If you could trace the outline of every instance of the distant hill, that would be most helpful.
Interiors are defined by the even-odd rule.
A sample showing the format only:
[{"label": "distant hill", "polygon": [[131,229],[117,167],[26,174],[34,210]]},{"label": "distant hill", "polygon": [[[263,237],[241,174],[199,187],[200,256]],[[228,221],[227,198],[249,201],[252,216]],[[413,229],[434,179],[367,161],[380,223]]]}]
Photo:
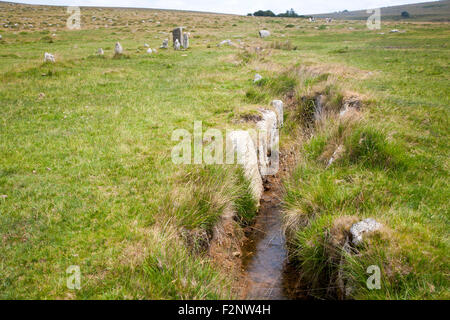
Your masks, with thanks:
[{"label": "distant hill", "polygon": [[[441,1],[437,1],[404,5],[387,7],[381,8],[381,16],[383,20],[401,20],[424,21],[450,21],[450,0],[443,0]],[[324,14],[312,15],[317,18],[328,18],[348,20],[364,20],[370,15],[364,10],[360,10],[356,11],[347,11]],[[408,18],[402,18],[401,15],[404,11],[408,12],[410,17]]]}]

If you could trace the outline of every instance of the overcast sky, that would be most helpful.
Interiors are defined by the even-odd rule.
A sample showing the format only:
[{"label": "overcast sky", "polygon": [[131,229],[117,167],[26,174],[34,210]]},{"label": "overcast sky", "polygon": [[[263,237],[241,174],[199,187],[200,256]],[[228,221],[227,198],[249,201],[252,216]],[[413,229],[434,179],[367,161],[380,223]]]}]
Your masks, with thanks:
[{"label": "overcast sky", "polygon": [[213,12],[224,13],[245,14],[259,10],[271,10],[276,13],[280,13],[292,8],[299,14],[307,14],[326,13],[345,10],[356,10],[422,2],[429,2],[434,0],[329,0],[18,0],[17,2],[32,4],[65,5],[78,6],[99,6],[152,8],[169,9],[189,10]]}]

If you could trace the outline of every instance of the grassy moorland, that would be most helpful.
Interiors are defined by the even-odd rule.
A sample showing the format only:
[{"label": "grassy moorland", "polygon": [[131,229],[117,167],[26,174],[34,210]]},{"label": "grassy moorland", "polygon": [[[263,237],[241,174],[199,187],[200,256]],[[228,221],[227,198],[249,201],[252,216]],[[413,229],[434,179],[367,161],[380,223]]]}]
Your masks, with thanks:
[{"label": "grassy moorland", "polygon": [[[371,238],[359,255],[343,256],[345,277],[351,284],[353,298],[448,298],[448,183],[449,29],[447,23],[383,22],[382,30],[366,30],[365,22],[343,21],[311,24],[301,19],[261,18],[156,10],[81,8],[82,30],[66,30],[66,8],[0,4],[0,115],[0,297],[5,299],[22,298],[100,299],[135,298],[170,299],[216,299],[236,296],[235,283],[202,245],[202,234],[210,235],[221,214],[232,207],[242,219],[251,219],[255,211],[246,183],[235,166],[177,166],[171,162],[172,130],[182,128],[192,131],[194,119],[203,121],[203,129],[247,126],[240,118],[275,99],[294,92],[293,102],[287,113],[282,146],[298,143],[298,167],[285,182],[285,211],[291,258],[312,288],[328,284],[336,270],[334,259],[340,243],[326,234],[337,235],[353,220],[372,216],[385,225],[384,231]],[[304,121],[308,115],[308,99],[319,93],[326,95],[330,108],[337,109],[344,96],[355,94],[360,97],[363,105],[358,119],[342,123],[331,116],[312,128]],[[191,46],[187,51],[161,50],[149,56],[143,44],[157,49],[173,27],[181,25],[191,34]],[[366,290],[367,265],[380,265],[384,281],[381,290]],[[79,264],[82,276],[80,291],[66,288],[66,267]],[[343,156],[328,168],[324,159],[338,145],[345,145]],[[118,40],[124,48],[124,55],[113,59],[113,47]],[[44,51],[56,54],[56,64],[43,63]],[[251,80],[256,71],[268,80],[256,87]],[[265,27],[273,34],[262,41],[256,32]],[[231,39],[237,46],[216,46],[223,39]],[[99,47],[105,49],[105,56],[95,55]],[[388,33],[395,28],[405,32]]]},{"label": "grassy moorland", "polygon": [[[433,1],[387,7],[380,8],[383,19],[392,20],[402,20],[407,21],[411,19],[413,21],[434,21],[449,22],[450,6],[450,0],[441,0],[437,1]],[[367,20],[367,14],[366,10],[359,10],[357,11],[343,11],[334,13],[314,15],[315,17],[322,18],[330,17],[334,19],[353,20]],[[406,11],[409,15],[409,18],[402,17],[401,14]]]}]

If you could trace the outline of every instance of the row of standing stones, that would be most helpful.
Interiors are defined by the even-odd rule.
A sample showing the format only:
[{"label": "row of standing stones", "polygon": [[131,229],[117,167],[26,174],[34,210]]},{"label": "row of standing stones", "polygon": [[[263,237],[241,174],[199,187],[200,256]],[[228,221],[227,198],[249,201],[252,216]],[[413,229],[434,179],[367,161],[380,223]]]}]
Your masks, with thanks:
[{"label": "row of standing stones", "polygon": [[[262,117],[260,121],[256,123],[257,130],[262,134],[257,143],[255,138],[245,131],[233,131],[230,137],[232,142],[233,150],[238,156],[238,161],[243,167],[245,176],[249,180],[253,195],[258,202],[262,198],[263,190],[263,177],[269,174],[273,174],[269,168],[273,167],[273,162],[279,160],[279,131],[283,125],[284,109],[284,103],[280,100],[272,100],[271,105],[274,110],[259,109]],[[381,229],[383,225],[372,218],[368,218],[351,225],[349,232],[351,237],[350,242],[355,247],[362,243],[364,235]],[[351,107],[359,111],[359,104],[353,104],[350,100],[350,104],[346,103],[338,117],[344,117]],[[322,108],[321,103],[317,103],[318,105],[316,112],[319,117],[322,113]],[[255,83],[263,79],[260,74],[256,74],[253,81]],[[333,156],[327,166],[327,169],[332,162]]]},{"label": "row of standing stones", "polygon": [[[173,46],[174,50],[189,49],[189,33],[183,31],[183,27],[178,27],[172,30]],[[56,59],[54,55],[46,52],[44,55],[44,62],[50,62],[55,63]],[[123,54],[123,47],[118,41],[115,45],[114,52],[117,56]],[[259,37],[264,38],[270,36],[270,32],[267,30],[259,30]],[[169,49],[169,39],[164,39],[160,49]],[[147,49],[147,53],[151,54],[158,51],[149,47],[148,44],[144,44]],[[225,44],[232,45],[231,40],[225,40],[218,44],[221,46]],[[104,55],[104,50],[100,47],[97,52],[98,55]],[[3,38],[0,34],[0,40]]]},{"label": "row of standing stones", "polygon": [[[189,49],[189,33],[183,32],[183,27],[179,27],[172,30],[173,40],[173,46],[174,50]],[[52,62],[52,63],[56,62],[56,58],[53,54],[45,52],[44,57],[44,62]],[[123,47],[118,41],[115,45],[114,50],[115,55],[119,55],[123,54]],[[169,49],[169,39],[164,39],[160,49]],[[147,48],[146,52],[150,54],[158,52],[156,51],[158,50],[150,48],[148,44],[143,45]],[[98,55],[104,55],[104,50],[100,47],[97,52]],[[2,39],[0,34],[0,40]]]}]

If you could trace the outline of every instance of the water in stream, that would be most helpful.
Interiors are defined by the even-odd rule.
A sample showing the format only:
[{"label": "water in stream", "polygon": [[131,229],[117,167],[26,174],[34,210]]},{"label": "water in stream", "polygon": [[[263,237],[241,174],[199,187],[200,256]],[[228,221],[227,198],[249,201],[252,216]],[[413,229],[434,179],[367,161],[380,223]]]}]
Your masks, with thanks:
[{"label": "water in stream", "polygon": [[307,297],[298,294],[298,282],[299,278],[297,273],[287,262],[288,253],[287,255],[286,240],[282,228],[282,224],[280,208],[280,203],[275,194],[266,191],[262,197],[260,209],[251,233],[243,247],[243,265],[249,279],[249,283],[246,294],[246,299],[269,299],[274,300],[301,299]]}]

